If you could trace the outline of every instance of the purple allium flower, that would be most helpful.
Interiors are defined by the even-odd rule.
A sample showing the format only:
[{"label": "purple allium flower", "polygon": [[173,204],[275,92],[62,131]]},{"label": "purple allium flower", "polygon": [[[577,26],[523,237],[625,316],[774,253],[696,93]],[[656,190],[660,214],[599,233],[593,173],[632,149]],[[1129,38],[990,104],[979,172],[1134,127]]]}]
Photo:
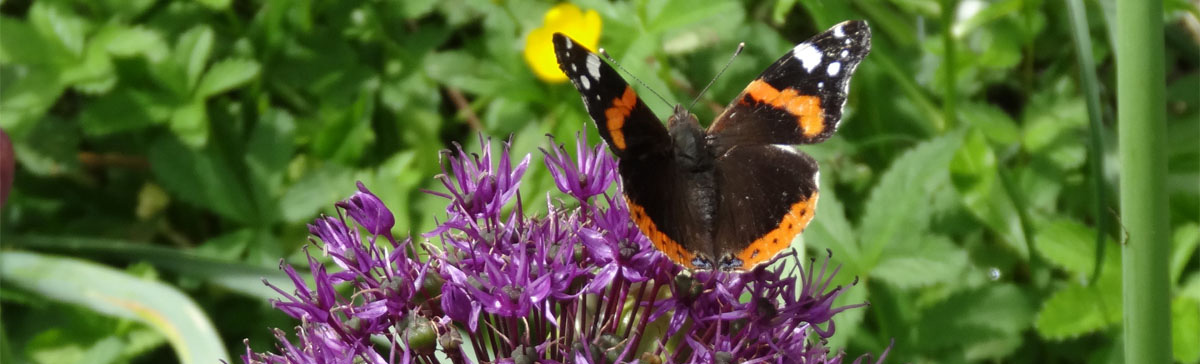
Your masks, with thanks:
[{"label": "purple allium flower", "polygon": [[[395,219],[385,205],[360,182],[356,194],[337,204],[338,216],[320,216],[308,227],[314,242],[336,267],[328,269],[317,257],[309,256],[309,270],[314,282],[311,288],[292,266],[282,265],[296,289],[290,293],[271,284],[281,295],[274,307],[301,321],[294,345],[277,329],[278,354],[246,352],[245,363],[435,363],[448,358],[453,363],[831,363],[842,363],[845,354],[824,348],[824,340],[834,334],[833,315],[865,304],[835,307],[833,301],[844,291],[842,287],[829,287],[838,269],[811,260],[805,269],[769,270],[770,263],[746,272],[686,271],[658,252],[632,221],[617,180],[617,161],[601,146],[592,147],[579,135],[573,159],[559,145],[545,152],[544,162],[561,193],[574,199],[572,204],[563,203],[561,195],[548,194],[545,215],[526,217],[519,189],[530,158],[525,156],[515,164],[510,160],[508,143],[502,144],[499,158],[493,158],[491,141],[481,138],[482,154],[467,153],[461,146],[442,154],[442,192],[428,191],[447,200],[447,207],[436,228],[422,236],[430,240],[417,246],[408,239],[396,240],[391,234]],[[777,256],[774,261],[791,260],[799,268],[798,255],[793,252]]]},{"label": "purple allium flower", "polygon": [[545,158],[545,162],[559,190],[570,195],[580,201],[586,201],[594,196],[602,194],[613,184],[616,176],[616,162],[607,152],[605,144],[598,144],[594,147],[589,147],[584,132],[576,136],[576,158],[572,159],[562,146],[558,146],[551,136],[551,145],[550,152],[542,149]]}]

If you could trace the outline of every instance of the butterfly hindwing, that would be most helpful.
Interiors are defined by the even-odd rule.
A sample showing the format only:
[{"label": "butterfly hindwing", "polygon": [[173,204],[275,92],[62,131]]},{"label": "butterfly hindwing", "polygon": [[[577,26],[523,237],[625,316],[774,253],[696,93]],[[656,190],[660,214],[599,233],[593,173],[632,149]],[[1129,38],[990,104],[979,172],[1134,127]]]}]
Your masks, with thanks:
[{"label": "butterfly hindwing", "polygon": [[771,65],[746,88],[709,127],[708,131],[722,150],[734,145],[783,144],[808,144],[823,141],[833,134],[840,122],[852,73],[870,50],[870,31],[865,21],[846,21],[799,44]]},{"label": "butterfly hindwing", "polygon": [[719,244],[720,269],[728,270],[747,269],[768,260],[790,246],[792,240],[801,233],[815,214],[818,191],[817,179],[818,173],[817,164],[813,158],[789,146],[769,145],[736,146],[715,161],[715,175],[719,192],[715,231],[715,240],[719,242],[738,242],[734,244]]},{"label": "butterfly hindwing", "polygon": [[556,56],[560,67],[580,93],[589,114],[596,123],[600,134],[608,143],[612,151],[619,157],[643,154],[648,151],[670,149],[670,140],[667,130],[651,110],[613,68],[601,60],[599,56],[561,33],[556,33],[553,37]]}]

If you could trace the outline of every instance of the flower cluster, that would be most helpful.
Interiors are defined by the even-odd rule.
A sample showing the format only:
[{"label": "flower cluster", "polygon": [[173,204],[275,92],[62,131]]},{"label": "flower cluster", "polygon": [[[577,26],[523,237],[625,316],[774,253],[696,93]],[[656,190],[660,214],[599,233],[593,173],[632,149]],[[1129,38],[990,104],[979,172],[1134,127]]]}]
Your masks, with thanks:
[{"label": "flower cluster", "polygon": [[[308,263],[316,286],[310,288],[292,266],[282,266],[296,285],[294,294],[275,288],[284,296],[274,306],[301,321],[295,345],[278,329],[278,354],[253,352],[247,343],[246,363],[583,363],[841,363],[845,357],[824,347],[824,340],[834,334],[833,315],[858,305],[835,307],[833,302],[844,290],[829,285],[837,269],[811,261],[803,268],[769,270],[766,264],[747,272],[686,271],[655,250],[630,219],[617,179],[616,162],[602,146],[591,147],[581,136],[572,157],[559,145],[542,154],[558,189],[571,200],[549,192],[545,215],[526,216],[519,187],[531,157],[513,163],[506,143],[495,157],[490,141],[481,140],[482,154],[469,153],[460,146],[443,154],[443,174],[438,176],[446,191],[430,192],[447,200],[445,216],[420,246],[391,235],[393,220],[390,211],[360,183],[358,193],[338,205],[339,217],[319,217],[310,227],[314,241],[339,269],[333,273],[311,256]],[[785,253],[775,259],[797,261],[796,253]]]}]

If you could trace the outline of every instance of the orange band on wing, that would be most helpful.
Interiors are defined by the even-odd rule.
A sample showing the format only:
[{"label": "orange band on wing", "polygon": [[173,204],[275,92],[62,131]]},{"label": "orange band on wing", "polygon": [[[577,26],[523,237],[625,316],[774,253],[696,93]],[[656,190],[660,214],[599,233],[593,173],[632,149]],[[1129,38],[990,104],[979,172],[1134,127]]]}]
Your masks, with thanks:
[{"label": "orange band on wing", "polygon": [[694,268],[691,262],[695,256],[691,253],[658,229],[655,223],[645,212],[644,208],[626,197],[626,202],[629,208],[631,217],[644,235],[651,240],[655,247],[673,261],[689,269]]},{"label": "orange band on wing", "polygon": [[804,230],[814,216],[818,195],[815,191],[809,198],[792,205],[789,212],[775,229],[753,242],[746,248],[739,252],[737,256],[743,263],[743,268],[748,269],[772,258],[782,251],[790,246],[792,240]]},{"label": "orange band on wing", "polygon": [[820,98],[812,95],[800,95],[794,88],[786,88],[782,92],[761,79],[756,79],[746,88],[746,92],[753,100],[782,109],[795,116],[804,136],[810,138],[821,134],[824,130],[824,114],[820,104]]},{"label": "orange band on wing", "polygon": [[623,130],[625,119],[629,116],[637,102],[637,96],[633,89],[628,84],[622,96],[614,100],[612,106],[605,110],[606,125],[614,145],[618,150],[624,150],[626,146]]}]

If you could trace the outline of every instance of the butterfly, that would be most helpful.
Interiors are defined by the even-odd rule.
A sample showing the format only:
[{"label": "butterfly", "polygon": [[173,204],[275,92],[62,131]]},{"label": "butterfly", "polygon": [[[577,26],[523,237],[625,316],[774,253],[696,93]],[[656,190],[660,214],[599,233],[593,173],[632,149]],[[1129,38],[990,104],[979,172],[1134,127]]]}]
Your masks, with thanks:
[{"label": "butterfly", "polygon": [[756,77],[706,129],[683,105],[676,106],[665,126],[625,80],[596,54],[559,32],[552,37],[558,64],[582,96],[584,105],[606,143],[619,161],[618,168],[631,218],[654,246],[672,260],[688,269],[737,271],[750,269],[783,252],[814,217],[818,196],[818,165],[813,158],[792,146],[826,141],[837,129],[848,94],[851,75],[870,50],[870,29],[865,21],[844,21],[794,47]]}]

